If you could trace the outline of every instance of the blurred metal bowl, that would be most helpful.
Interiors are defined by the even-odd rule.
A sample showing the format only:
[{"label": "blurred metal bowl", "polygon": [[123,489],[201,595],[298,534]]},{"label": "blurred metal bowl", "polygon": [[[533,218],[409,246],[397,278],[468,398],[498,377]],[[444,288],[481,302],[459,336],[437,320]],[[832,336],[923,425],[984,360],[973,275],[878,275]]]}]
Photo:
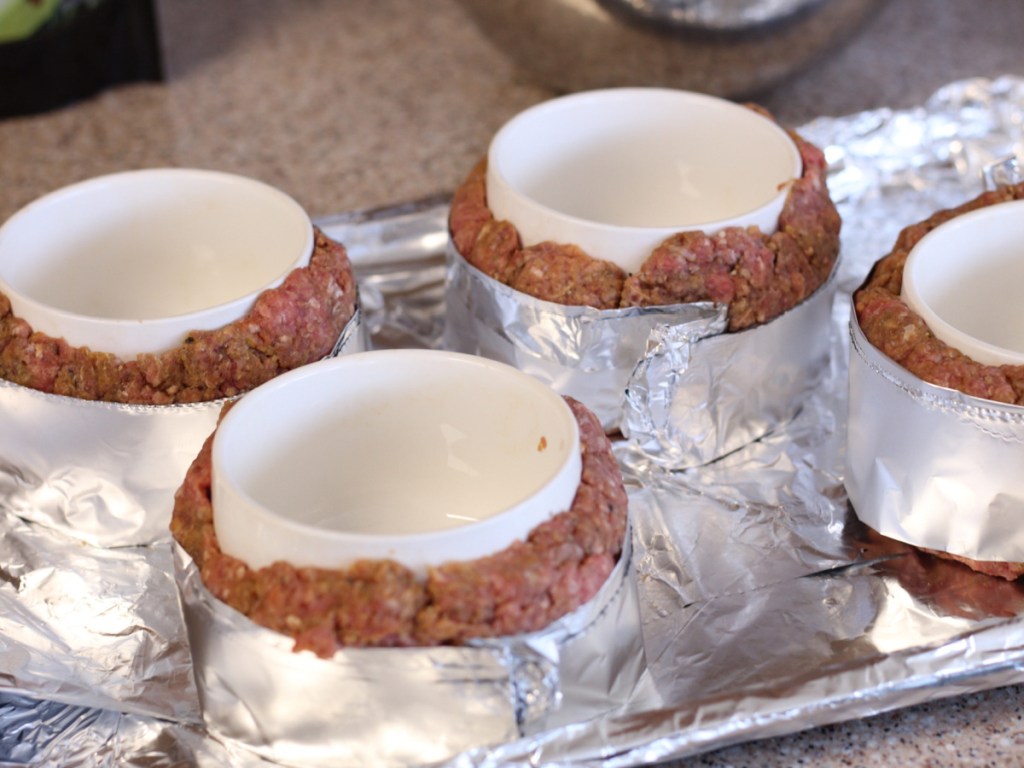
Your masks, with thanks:
[{"label": "blurred metal bowl", "polygon": [[849,38],[884,0],[457,0],[484,34],[532,76],[551,88],[567,92],[612,86],[641,85],[675,87],[733,98],[753,95],[777,84]]}]

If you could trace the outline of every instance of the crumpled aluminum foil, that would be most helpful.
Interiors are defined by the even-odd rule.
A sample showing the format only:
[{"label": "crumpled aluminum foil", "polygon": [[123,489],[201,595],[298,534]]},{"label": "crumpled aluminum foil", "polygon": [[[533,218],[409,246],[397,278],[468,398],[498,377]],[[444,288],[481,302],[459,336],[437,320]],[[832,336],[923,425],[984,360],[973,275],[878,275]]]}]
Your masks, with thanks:
[{"label": "crumpled aluminum foil", "polygon": [[[815,121],[800,131],[825,150],[834,170],[829,182],[844,218],[844,251],[831,319],[832,356],[799,413],[783,427],[703,467],[668,472],[628,440],[616,444],[629,489],[634,545],[633,562],[647,667],[635,696],[606,714],[534,730],[499,744],[468,749],[444,763],[453,766],[634,766],[1024,680],[1024,587],[927,556],[865,528],[851,511],[845,490],[849,296],[904,225],[977,195],[983,166],[1024,147],[1024,80],[1008,77],[952,83],[917,110],[883,110]],[[197,701],[183,681],[178,633],[148,629],[155,602],[176,604],[169,552],[160,546],[102,551],[69,542],[53,531],[6,516],[0,594],[4,637],[0,661],[0,762],[60,766],[267,766],[272,764],[227,740],[214,739],[196,719]],[[442,314],[446,207],[435,200],[421,207],[341,217],[331,235],[366,233],[362,274],[372,273],[376,248],[385,255],[370,324],[388,344],[439,343]],[[111,677],[90,696],[94,678],[80,679],[70,661],[54,676],[9,673],[49,662],[52,651],[110,660]],[[53,574],[78,585],[74,604],[50,613],[45,594],[31,602],[31,588]],[[142,589],[135,577],[113,575],[154,557],[162,572]],[[105,648],[138,633],[150,638],[130,663]],[[113,630],[87,621],[100,607],[132,617]],[[91,630],[45,645],[71,617]],[[134,693],[124,693],[118,681],[134,681]],[[71,556],[105,564],[93,569]]]},{"label": "crumpled aluminum foil", "polygon": [[620,432],[639,443],[664,466],[674,470],[706,464],[773,430],[800,410],[806,391],[816,385],[830,349],[828,324],[835,283],[831,280],[804,303],[766,324],[737,333],[725,333],[726,307],[703,303],[604,310],[546,302],[523,294],[478,271],[449,244],[444,341],[446,348],[487,357],[515,366],[588,406],[598,417],[607,433]]},{"label": "crumpled aluminum foil", "polygon": [[692,324],[661,323],[651,330],[645,349],[627,381],[621,431],[658,464],[671,470],[703,465],[742,447],[785,424],[802,406],[806,391],[818,383],[831,355],[831,339],[828,331],[836,280],[831,279],[804,302],[764,325],[734,333],[694,334]]},{"label": "crumpled aluminum foil", "polygon": [[[187,641],[176,596],[169,550],[165,547],[132,547],[104,548],[87,546],[48,527],[22,521],[10,512],[0,509],[0,584],[0,682],[5,692],[20,692],[49,700],[108,709],[183,722],[200,722],[200,716]],[[0,715],[0,733],[10,733]],[[0,760],[9,758],[0,751]]]}]

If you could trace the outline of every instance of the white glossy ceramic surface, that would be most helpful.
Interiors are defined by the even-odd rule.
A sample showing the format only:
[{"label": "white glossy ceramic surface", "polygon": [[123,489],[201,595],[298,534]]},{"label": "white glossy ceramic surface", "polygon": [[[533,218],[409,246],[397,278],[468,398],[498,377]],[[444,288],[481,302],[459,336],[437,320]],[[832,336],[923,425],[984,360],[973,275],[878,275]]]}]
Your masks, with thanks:
[{"label": "white glossy ceramic surface", "polygon": [[1024,302],[1021,297],[1024,286],[1024,201],[1013,201],[984,208],[959,216],[939,226],[920,240],[910,252],[904,268],[902,299],[922,317],[935,336],[978,362],[991,365],[1024,365]]},{"label": "white glossy ceramic surface", "polygon": [[362,353],[306,366],[281,376],[246,395],[223,419],[213,444],[213,502],[216,533],[222,550],[258,569],[280,559],[298,566],[341,568],[360,558],[392,558],[421,573],[428,566],[480,557],[500,551],[550,517],[569,508],[579,485],[581,469],[578,426],[566,402],[549,387],[505,364],[458,353],[424,350],[387,350]]},{"label": "white glossy ceramic surface", "polygon": [[488,205],[496,218],[514,223],[525,246],[547,241],[575,244],[594,257],[610,261],[633,273],[663,239],[682,230],[701,230],[710,234],[728,226],[757,226],[767,233],[774,232],[791,182],[801,174],[802,165],[797,146],[777,123],[750,109],[719,98],[678,90],[653,88],[621,88],[577,93],[538,104],[514,117],[497,132],[489,146],[486,185]]},{"label": "white glossy ceramic surface", "polygon": [[29,204],[0,226],[0,290],[10,298],[13,312],[38,331],[129,360],[144,352],[158,353],[177,346],[191,330],[214,330],[245,315],[261,291],[279,284],[292,269],[307,264],[313,247],[313,226],[301,206],[283,192],[253,179],[205,170],[167,168],[133,171],[100,177],[62,188]]}]

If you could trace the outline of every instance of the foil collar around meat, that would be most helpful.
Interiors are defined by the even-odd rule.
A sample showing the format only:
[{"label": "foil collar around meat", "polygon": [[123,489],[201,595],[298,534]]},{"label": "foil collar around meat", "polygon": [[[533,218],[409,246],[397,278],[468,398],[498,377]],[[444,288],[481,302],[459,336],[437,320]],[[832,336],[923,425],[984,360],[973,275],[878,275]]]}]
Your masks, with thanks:
[{"label": "foil collar around meat", "polygon": [[180,547],[175,547],[176,565],[205,725],[222,741],[238,744],[267,759],[287,765],[315,766],[408,765],[446,760],[467,749],[513,741],[524,733],[589,719],[629,700],[641,684],[645,667],[635,583],[631,573],[629,538],[619,562],[595,598],[538,633],[475,641],[464,647],[366,648],[341,649],[330,660],[293,650],[291,638],[261,627],[213,597],[204,586],[196,566]]},{"label": "foil collar around meat", "polygon": [[607,433],[619,432],[641,445],[660,464],[674,470],[706,464],[775,429],[798,411],[804,395],[819,380],[830,353],[828,325],[835,284],[833,279],[797,307],[766,324],[737,333],[725,333],[727,307],[708,302],[608,310],[563,305],[537,299],[510,288],[473,267],[449,243],[444,346],[511,364],[585,404],[597,415]]},{"label": "foil collar around meat", "polygon": [[[831,159],[830,189],[843,217],[843,252],[830,321],[831,357],[797,413],[781,427],[706,465],[669,471],[627,440],[615,444],[627,482],[633,534],[632,578],[637,589],[645,665],[634,695],[598,716],[542,724],[504,741],[472,747],[442,762],[451,766],[638,766],[977,690],[1024,682],[1024,585],[975,573],[957,563],[940,560],[865,526],[852,511],[845,488],[850,294],[904,226],[978,195],[982,167],[1011,153],[1024,158],[1024,79],[1009,77],[951,83],[918,109],[883,110],[815,121],[798,129]],[[143,547],[95,548],[5,510],[0,603],[0,761],[67,768],[126,765],[261,768],[278,764],[209,731],[201,720],[168,542]],[[394,209],[348,214],[327,221],[327,233],[350,246],[357,273],[371,282],[364,304],[372,345],[439,346],[443,343],[446,205],[436,200]],[[589,673],[607,679],[625,662],[594,654],[592,668],[559,670],[563,686]]]},{"label": "foil collar around meat", "polygon": [[[167,538],[174,493],[206,438],[212,433],[227,399],[181,405],[135,405],[90,401],[44,393],[0,379],[0,508],[98,547],[143,546]],[[360,351],[367,345],[359,308],[346,325],[329,356]]]},{"label": "foil collar around meat", "polygon": [[1024,407],[980,399],[926,383],[887,358],[866,339],[853,312],[849,323],[851,338],[847,491],[860,519],[884,535],[919,546],[948,552],[978,560],[1024,562],[1024,528],[1020,522],[1024,507],[1024,476],[1019,469],[1024,458]]}]

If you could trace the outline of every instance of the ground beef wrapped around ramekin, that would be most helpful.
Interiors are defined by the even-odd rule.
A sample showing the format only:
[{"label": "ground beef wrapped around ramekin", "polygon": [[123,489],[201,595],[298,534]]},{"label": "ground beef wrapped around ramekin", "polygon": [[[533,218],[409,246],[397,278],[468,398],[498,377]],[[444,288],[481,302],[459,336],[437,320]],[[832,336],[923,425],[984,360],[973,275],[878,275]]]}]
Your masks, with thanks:
[{"label": "ground beef wrapped around ramekin", "polygon": [[957,390],[972,396],[1009,404],[1024,405],[1024,366],[995,366],[979,363],[935,337],[921,318],[900,299],[903,270],[910,251],[925,235],[943,223],[968,212],[1003,202],[1024,199],[1024,183],[987,192],[955,208],[937,212],[927,219],[902,230],[892,251],[875,264],[863,286],[854,295],[854,303],[859,324],[867,339],[885,355],[921,379],[932,384]]},{"label": "ground beef wrapped around ramekin", "polygon": [[[854,306],[858,322],[866,338],[882,353],[922,380],[935,385],[957,390],[971,396],[1009,404],[1024,405],[1024,366],[993,366],[980,363],[935,337],[922,318],[901,300],[903,270],[910,251],[928,233],[943,223],[968,212],[1003,202],[1024,199],[1024,183],[987,192],[955,208],[939,211],[923,221],[907,227],[901,231],[891,252],[876,262],[863,286],[854,293]],[[964,563],[976,571],[1014,581],[1024,574],[1024,563],[976,560],[936,550],[924,550],[934,555]]]},{"label": "ground beef wrapped around ramekin", "polygon": [[325,659],[342,647],[404,647],[460,644],[471,638],[506,636],[540,629],[591,599],[610,575],[620,555],[627,526],[628,505],[620,471],[609,441],[595,416],[580,403],[566,398],[579,424],[582,461],[582,479],[571,507],[532,530],[528,537],[491,556],[431,568],[423,581],[407,568],[391,560],[365,560],[339,570],[295,567],[281,561],[256,571],[220,550],[214,529],[211,496],[211,436],[189,470],[176,496],[171,528],[174,537],[193,559],[207,588],[216,597],[259,624],[295,638],[295,650],[309,649]]},{"label": "ground beef wrapped around ramekin", "polygon": [[767,236],[756,227],[730,227],[710,236],[701,231],[683,231],[662,242],[632,276],[614,264],[591,257],[576,245],[547,242],[523,247],[514,224],[493,218],[486,201],[486,159],[480,161],[453,195],[449,223],[453,243],[463,258],[489,276],[535,298],[568,305],[585,305],[600,309],[636,306],[653,306],[702,301],[715,301],[729,305],[729,330],[736,331],[769,321],[803,301],[829,278],[839,253],[840,218],[827,190],[825,158],[819,149],[790,132],[803,160],[803,175],[792,184],[775,233]]},{"label": "ground beef wrapped around ramekin", "polygon": [[357,288],[345,249],[316,229],[314,249],[308,266],[293,270],[278,287],[262,292],[252,309],[242,318],[217,330],[192,332],[179,347],[160,354],[141,354],[133,361],[124,361],[111,354],[79,347],[32,330],[28,323],[13,315],[8,298],[0,293],[0,378],[47,393],[89,400],[152,405],[205,402],[238,395],[284,372],[329,355],[355,310]]}]

